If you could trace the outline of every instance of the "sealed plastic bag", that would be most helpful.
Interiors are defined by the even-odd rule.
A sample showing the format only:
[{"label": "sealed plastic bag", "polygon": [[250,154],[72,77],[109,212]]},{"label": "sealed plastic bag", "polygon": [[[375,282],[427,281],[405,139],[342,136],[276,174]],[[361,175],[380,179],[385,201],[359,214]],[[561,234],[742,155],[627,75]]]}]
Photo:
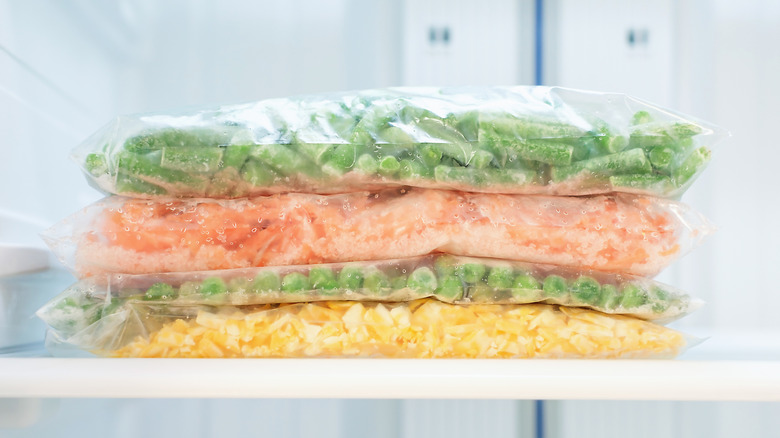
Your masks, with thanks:
[{"label": "sealed plastic bag", "polygon": [[76,149],[74,156],[92,182],[106,192],[136,197],[242,197],[286,192],[331,193],[379,189],[400,185],[481,192],[527,194],[578,195],[619,191],[678,198],[710,160],[710,146],[724,136],[724,132],[702,122],[624,95],[541,87],[441,89],[431,88],[401,88],[278,99],[208,109],[119,117]]},{"label": "sealed plastic bag", "polygon": [[61,222],[43,236],[55,253],[81,277],[108,272],[133,274],[242,268],[257,266],[295,265],[404,258],[435,252],[533,262],[651,276],[697,244],[710,230],[705,219],[682,204],[657,198],[618,195],[571,198],[518,195],[477,194],[427,189],[396,189],[379,192],[360,192],[338,195],[289,194],[236,200],[144,200],[115,197],[102,200]]},{"label": "sealed plastic bag", "polygon": [[[163,303],[171,306],[224,305],[230,306],[322,301],[367,301],[400,302],[432,297],[444,302],[460,304],[511,304],[544,303],[589,308],[611,314],[622,314],[658,322],[667,322],[692,312],[702,303],[671,287],[645,278],[544,265],[437,254],[405,259],[329,264],[143,275],[107,274],[81,280],[48,305],[49,310],[60,315],[58,324],[78,325],[84,313],[96,316],[125,303]],[[75,319],[68,323],[66,315],[74,315]]]},{"label": "sealed plastic bag", "polygon": [[676,331],[635,318],[603,314],[589,310],[541,304],[509,305],[452,305],[433,300],[419,300],[405,303],[367,303],[343,301],[238,307],[220,306],[178,306],[138,301],[114,308],[97,315],[86,315],[82,324],[71,327],[57,327],[53,311],[43,309],[38,313],[54,328],[48,337],[50,351],[61,351],[63,347],[80,348],[101,356],[124,357],[344,357],[437,358],[672,358],[686,346],[686,338]]}]

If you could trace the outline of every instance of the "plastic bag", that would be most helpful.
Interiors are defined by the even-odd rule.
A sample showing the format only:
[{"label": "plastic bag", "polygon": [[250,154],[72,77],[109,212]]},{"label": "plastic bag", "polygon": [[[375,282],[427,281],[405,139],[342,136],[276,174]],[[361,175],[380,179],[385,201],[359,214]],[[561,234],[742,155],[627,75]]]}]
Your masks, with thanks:
[{"label": "plastic bag", "polygon": [[295,192],[328,194],[406,185],[420,187],[496,193],[573,195],[605,193],[618,191],[678,198],[710,160],[710,146],[724,136],[722,129],[624,95],[542,87],[488,88],[399,88],[270,100],[198,110],[120,117],[91,137],[73,155],[93,184],[106,192],[136,197],[206,197],[225,198]]},{"label": "plastic bag", "polygon": [[65,264],[74,267],[79,277],[108,272],[132,274],[243,268],[257,266],[296,265],[413,257],[437,251],[457,255],[497,258],[651,276],[697,244],[711,230],[704,217],[673,201],[624,194],[574,198],[515,195],[477,194],[426,189],[398,189],[379,192],[360,192],[338,195],[289,194],[236,200],[144,200],[113,197],[95,203],[45,232],[44,239]]},{"label": "plastic bag", "polygon": [[59,326],[78,325],[83,314],[96,315],[126,303],[157,302],[172,306],[221,305],[231,306],[322,301],[367,301],[400,302],[432,297],[443,302],[461,304],[525,304],[538,302],[588,308],[611,314],[622,314],[658,322],[668,322],[691,312],[700,306],[701,302],[674,288],[644,278],[544,265],[437,254],[406,259],[298,266],[254,268],[248,269],[138,275],[108,274],[81,280],[48,305],[42,314],[54,313],[61,316],[44,318]]},{"label": "plastic bag", "polygon": [[71,331],[51,331],[47,347],[52,351],[63,351],[63,347],[80,348],[102,356],[125,357],[320,357],[497,358],[671,358],[680,353],[687,343],[686,337],[676,331],[638,319],[604,314],[588,310],[541,304],[509,305],[452,305],[433,300],[420,300],[403,303],[367,303],[343,301],[256,306],[172,306],[140,301],[126,304]]}]

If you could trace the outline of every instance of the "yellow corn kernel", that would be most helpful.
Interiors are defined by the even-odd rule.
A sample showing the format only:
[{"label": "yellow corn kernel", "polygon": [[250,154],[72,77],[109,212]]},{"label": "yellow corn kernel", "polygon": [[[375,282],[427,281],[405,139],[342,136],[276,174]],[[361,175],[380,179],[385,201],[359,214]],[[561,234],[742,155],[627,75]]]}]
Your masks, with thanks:
[{"label": "yellow corn kernel", "polygon": [[216,313],[202,312],[195,318],[173,320],[147,338],[139,337],[110,355],[121,357],[375,357],[530,358],[616,358],[671,357],[680,352],[686,342],[682,335],[670,329],[630,317],[606,315],[589,310],[541,304],[513,305],[452,305],[430,299],[405,303],[324,302],[225,309]]}]

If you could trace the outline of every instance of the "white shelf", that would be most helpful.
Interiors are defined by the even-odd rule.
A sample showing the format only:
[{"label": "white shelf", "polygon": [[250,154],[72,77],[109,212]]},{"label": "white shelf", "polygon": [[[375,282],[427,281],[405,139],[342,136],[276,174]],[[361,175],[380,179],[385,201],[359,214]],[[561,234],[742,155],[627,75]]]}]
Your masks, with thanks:
[{"label": "white shelf", "polygon": [[100,359],[8,358],[0,360],[0,397],[35,398],[81,398],[85,397],[120,398],[370,398],[533,399],[780,401],[780,361],[669,361],[473,360],[296,359]]}]

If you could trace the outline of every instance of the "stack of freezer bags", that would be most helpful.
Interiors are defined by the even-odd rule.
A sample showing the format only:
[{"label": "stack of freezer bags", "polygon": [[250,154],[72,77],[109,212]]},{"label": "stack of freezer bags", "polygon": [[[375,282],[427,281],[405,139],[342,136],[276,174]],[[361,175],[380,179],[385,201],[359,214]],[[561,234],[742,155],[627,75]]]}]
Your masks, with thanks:
[{"label": "stack of freezer bags", "polygon": [[92,184],[113,195],[80,211],[49,230],[44,236],[52,249],[81,279],[37,312],[50,326],[48,341],[53,353],[75,348],[103,356],[144,357],[667,358],[679,354],[690,340],[663,325],[696,309],[701,301],[650,278],[698,244],[712,230],[703,217],[672,198],[680,196],[709,161],[711,145],[723,135],[710,125],[625,96],[542,87],[450,89],[402,88],[273,100],[173,114],[153,114],[119,118],[87,140],[74,154]]}]

